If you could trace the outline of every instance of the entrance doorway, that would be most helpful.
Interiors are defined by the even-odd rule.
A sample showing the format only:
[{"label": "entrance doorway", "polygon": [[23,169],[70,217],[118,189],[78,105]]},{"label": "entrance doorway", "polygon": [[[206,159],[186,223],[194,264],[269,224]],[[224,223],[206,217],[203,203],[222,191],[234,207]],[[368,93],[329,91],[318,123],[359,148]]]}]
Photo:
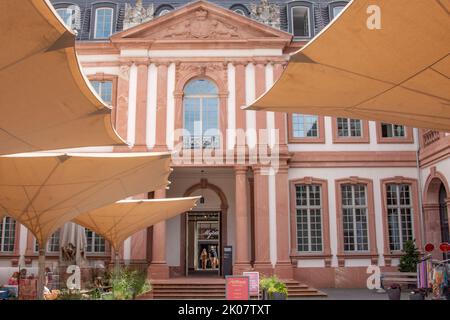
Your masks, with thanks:
[{"label": "entrance doorway", "polygon": [[218,276],[221,272],[221,224],[221,211],[195,211],[189,212],[186,216],[186,274],[200,276]]}]

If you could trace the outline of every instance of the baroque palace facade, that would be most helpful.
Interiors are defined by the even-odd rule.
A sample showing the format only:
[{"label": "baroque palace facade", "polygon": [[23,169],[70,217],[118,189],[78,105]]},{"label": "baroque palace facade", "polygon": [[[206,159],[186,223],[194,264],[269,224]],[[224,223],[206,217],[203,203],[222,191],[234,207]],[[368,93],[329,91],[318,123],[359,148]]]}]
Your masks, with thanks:
[{"label": "baroque palace facade", "polygon": [[[155,151],[180,151],[174,158],[171,187],[142,197],[176,197],[192,195],[203,196],[194,210],[140,232],[125,241],[121,254],[123,259],[149,262],[150,277],[154,279],[205,274],[216,276],[223,273],[222,256],[224,248],[232,247],[234,273],[252,269],[320,287],[365,287],[367,265],[376,264],[383,270],[394,269],[406,241],[413,238],[420,249],[428,242],[450,241],[448,220],[450,165],[450,137],[444,133],[364,120],[281,113],[245,111],[240,108],[250,104],[277,80],[287,63],[289,54],[301,48],[339,14],[348,2],[324,0],[300,1],[207,1],[117,0],[51,0],[63,21],[77,32],[77,48],[81,67],[100,97],[112,106],[116,130],[130,145],[130,152]],[[0,267],[14,266],[22,254],[29,265],[37,264],[37,254],[33,237],[26,228],[5,217],[0,230]],[[109,260],[112,252],[104,239],[87,230],[87,256],[93,262]],[[59,254],[59,236],[57,232],[48,243],[48,256],[56,260]],[[202,256],[203,248],[208,253],[205,265]]]}]

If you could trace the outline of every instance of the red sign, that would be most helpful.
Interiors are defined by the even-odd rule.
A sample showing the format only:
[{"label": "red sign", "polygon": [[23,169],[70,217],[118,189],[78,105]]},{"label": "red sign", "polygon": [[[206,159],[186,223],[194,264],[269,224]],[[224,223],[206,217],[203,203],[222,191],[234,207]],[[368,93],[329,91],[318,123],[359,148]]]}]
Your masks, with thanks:
[{"label": "red sign", "polygon": [[441,243],[439,247],[442,252],[446,252],[450,251],[450,244],[445,242]]},{"label": "red sign", "polygon": [[226,300],[249,300],[249,285],[250,281],[248,276],[226,276]]},{"label": "red sign", "polygon": [[259,272],[243,272],[243,275],[249,277],[249,292],[251,296],[259,296]]},{"label": "red sign", "polygon": [[431,243],[427,243],[425,246],[425,251],[428,252],[432,252],[434,249],[434,245]]}]

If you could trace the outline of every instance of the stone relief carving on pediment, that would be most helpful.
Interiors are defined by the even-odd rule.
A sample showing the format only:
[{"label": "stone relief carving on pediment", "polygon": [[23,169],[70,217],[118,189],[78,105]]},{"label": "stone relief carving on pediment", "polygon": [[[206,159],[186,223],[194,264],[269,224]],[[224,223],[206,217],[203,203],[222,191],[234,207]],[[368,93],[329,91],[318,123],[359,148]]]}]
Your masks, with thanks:
[{"label": "stone relief carving on pediment", "polygon": [[211,17],[208,11],[204,9],[198,9],[195,13],[193,18],[171,26],[163,33],[163,38],[172,39],[226,39],[241,38],[237,27],[215,18]]}]

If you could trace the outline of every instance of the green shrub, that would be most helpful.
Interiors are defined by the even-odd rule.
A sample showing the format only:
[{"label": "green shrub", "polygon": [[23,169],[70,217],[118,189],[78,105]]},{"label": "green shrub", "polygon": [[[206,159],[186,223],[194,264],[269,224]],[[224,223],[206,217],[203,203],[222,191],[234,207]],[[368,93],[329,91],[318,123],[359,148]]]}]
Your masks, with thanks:
[{"label": "green shrub", "polygon": [[287,296],[288,294],[287,288],[286,284],[282,282],[275,276],[271,276],[271,277],[262,278],[259,285],[262,290],[266,290],[270,297],[272,297],[274,293],[279,293],[283,294]]},{"label": "green shrub", "polygon": [[415,240],[409,240],[404,243],[404,249],[401,251],[405,254],[400,257],[399,271],[402,272],[416,272],[417,270],[417,265],[420,261],[420,253],[415,245]]},{"label": "green shrub", "polygon": [[116,300],[127,300],[134,299],[135,297],[144,293],[150,291],[151,287],[145,273],[125,268],[125,269],[118,271],[114,271],[111,278],[113,297]]}]

